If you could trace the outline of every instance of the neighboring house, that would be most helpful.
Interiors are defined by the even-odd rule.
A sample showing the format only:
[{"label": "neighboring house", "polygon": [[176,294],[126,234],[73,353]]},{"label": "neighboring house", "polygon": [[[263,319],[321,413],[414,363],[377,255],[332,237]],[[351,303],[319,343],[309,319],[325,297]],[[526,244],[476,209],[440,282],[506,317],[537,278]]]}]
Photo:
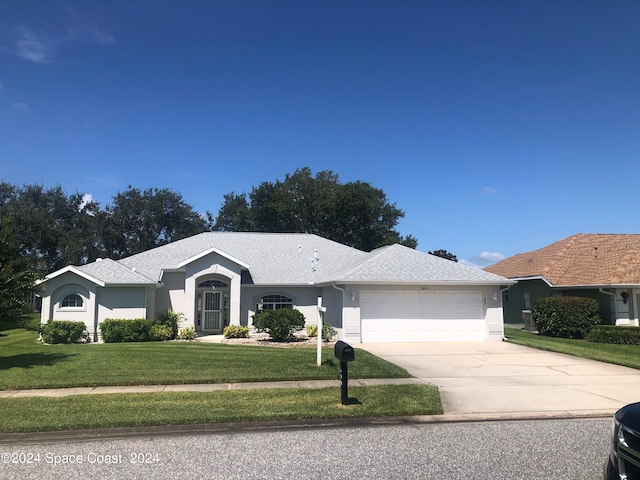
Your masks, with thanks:
[{"label": "neighboring house", "polygon": [[506,277],[519,282],[503,293],[505,323],[530,323],[530,307],[537,299],[552,296],[581,296],[596,299],[600,306],[600,313],[603,323],[609,324],[638,326],[640,285],[640,234],[577,234],[538,250],[513,256],[486,268],[485,271]]},{"label": "neighboring house", "polygon": [[380,248],[368,253],[310,234],[290,234],[207,232],[116,261],[105,259],[83,266],[70,266],[48,275],[41,284],[43,288],[42,322],[65,319],[85,322],[90,333],[97,337],[100,323],[108,318],[154,318],[157,313],[170,309],[185,314],[181,327],[194,327],[199,334],[220,334],[226,325],[251,325],[254,313],[265,309],[296,308],[304,314],[308,324],[317,324],[319,297],[326,310],[324,320],[338,329],[343,340],[350,342],[478,340],[501,340],[503,336],[502,308],[500,289],[513,283],[505,278],[396,244]]}]

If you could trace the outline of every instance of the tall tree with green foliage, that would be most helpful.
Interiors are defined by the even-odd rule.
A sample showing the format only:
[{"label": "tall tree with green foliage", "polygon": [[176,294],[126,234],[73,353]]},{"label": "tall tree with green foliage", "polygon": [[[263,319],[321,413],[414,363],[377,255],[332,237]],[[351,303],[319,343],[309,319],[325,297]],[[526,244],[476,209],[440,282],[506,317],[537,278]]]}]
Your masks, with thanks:
[{"label": "tall tree with green foliage", "polygon": [[440,250],[431,251],[427,252],[432,255],[433,255],[449,260],[456,262],[458,262],[457,256],[443,249],[438,249]]},{"label": "tall tree with green foliage", "polygon": [[30,260],[23,250],[20,238],[16,230],[13,216],[3,214],[0,218],[0,319],[4,319],[17,317],[26,312],[32,295],[35,291],[35,282],[37,275],[35,271],[31,269]]},{"label": "tall tree with green foliage", "polygon": [[205,218],[193,211],[192,207],[184,201],[181,195],[169,189],[150,188],[143,190],[129,186],[127,190],[113,197],[113,204],[106,207],[99,221],[101,225],[101,235],[107,255],[112,258],[118,259],[144,251],[209,230],[210,226]]},{"label": "tall tree with green foliage", "polygon": [[231,193],[225,196],[213,230],[229,231],[290,232],[315,234],[366,251],[389,244],[402,243],[414,249],[418,241],[411,235],[403,237],[395,230],[399,219],[404,217],[404,212],[389,202],[383,191],[361,181],[340,183],[337,174],[329,170],[320,171],[314,177],[309,167],[305,167],[285,176],[284,181],[264,182],[253,188],[249,195]]}]

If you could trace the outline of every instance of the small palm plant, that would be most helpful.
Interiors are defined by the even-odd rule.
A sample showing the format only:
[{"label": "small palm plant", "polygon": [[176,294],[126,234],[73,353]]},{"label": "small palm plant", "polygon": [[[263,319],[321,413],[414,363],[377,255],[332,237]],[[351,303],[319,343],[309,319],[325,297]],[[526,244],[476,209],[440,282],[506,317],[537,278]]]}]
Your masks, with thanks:
[{"label": "small palm plant", "polygon": [[169,309],[165,311],[157,314],[155,323],[161,325],[168,325],[171,329],[171,339],[176,339],[178,336],[179,328],[179,324],[184,318],[184,314],[180,312],[175,312]]}]

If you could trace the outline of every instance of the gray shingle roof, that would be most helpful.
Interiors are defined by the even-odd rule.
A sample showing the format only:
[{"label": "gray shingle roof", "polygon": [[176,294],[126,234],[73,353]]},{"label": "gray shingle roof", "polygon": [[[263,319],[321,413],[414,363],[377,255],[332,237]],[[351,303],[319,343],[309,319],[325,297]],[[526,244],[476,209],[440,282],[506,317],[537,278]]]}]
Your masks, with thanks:
[{"label": "gray shingle roof", "polygon": [[476,283],[499,284],[507,284],[514,283],[502,277],[486,272],[482,270],[418,251],[401,245],[395,244],[377,249],[369,253],[367,257],[356,264],[334,275],[334,281],[349,283],[365,282],[380,283],[458,283],[469,284]]},{"label": "gray shingle roof", "polygon": [[508,284],[512,282],[500,276],[398,245],[387,246],[367,253],[312,234],[275,233],[206,232],[116,261],[104,260],[76,268],[106,284],[148,284],[158,282],[164,270],[178,270],[187,262],[214,248],[221,254],[239,261],[248,269],[254,284],[271,285],[298,285],[338,283],[448,283],[471,284],[477,283]]},{"label": "gray shingle roof", "polygon": [[148,278],[140,274],[136,271],[110,259],[100,259],[98,261],[82,266],[76,268],[87,275],[100,281],[105,284],[118,285],[152,285],[156,283]]}]

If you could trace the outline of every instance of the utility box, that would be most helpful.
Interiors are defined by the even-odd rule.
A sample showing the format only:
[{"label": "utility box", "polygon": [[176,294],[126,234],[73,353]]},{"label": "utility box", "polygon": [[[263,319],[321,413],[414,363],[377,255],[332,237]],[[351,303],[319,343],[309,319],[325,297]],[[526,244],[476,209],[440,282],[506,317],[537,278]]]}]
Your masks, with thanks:
[{"label": "utility box", "polygon": [[353,347],[342,341],[337,341],[334,348],[334,353],[336,357],[340,362],[340,375],[341,397],[341,401],[342,405],[349,405],[348,388],[348,362],[355,360],[355,355]]}]

